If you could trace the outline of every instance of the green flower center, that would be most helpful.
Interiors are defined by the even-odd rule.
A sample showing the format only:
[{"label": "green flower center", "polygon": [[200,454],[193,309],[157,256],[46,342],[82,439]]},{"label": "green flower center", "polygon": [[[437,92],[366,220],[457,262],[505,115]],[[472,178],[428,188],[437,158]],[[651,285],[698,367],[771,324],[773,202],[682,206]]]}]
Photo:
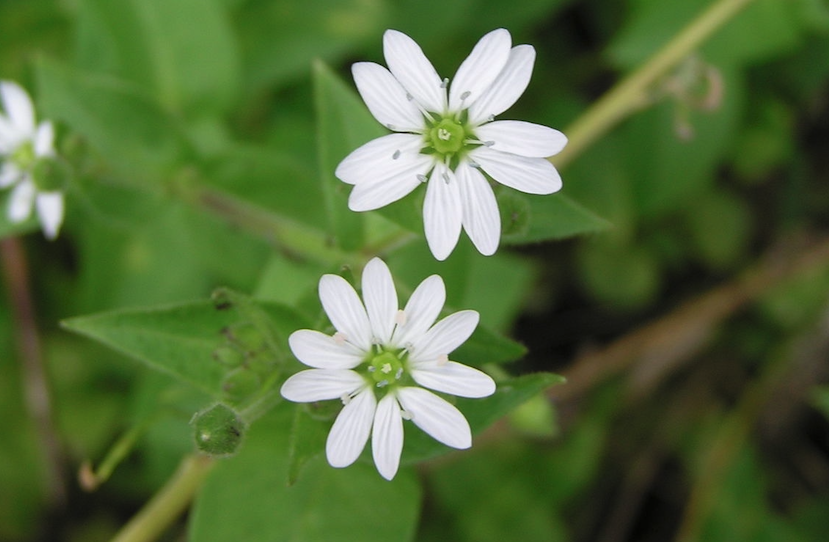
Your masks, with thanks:
[{"label": "green flower center", "polygon": [[428,133],[429,143],[436,152],[443,155],[453,155],[458,153],[464,146],[467,136],[466,128],[452,118],[444,118],[432,127]]},{"label": "green flower center", "polygon": [[376,387],[383,388],[391,385],[395,385],[405,376],[405,366],[404,362],[401,358],[404,351],[397,353],[389,351],[383,351],[367,360],[367,369],[369,377],[374,383]]},{"label": "green flower center", "polygon": [[36,157],[33,145],[31,141],[25,141],[13,152],[9,158],[12,163],[19,169],[25,171],[29,170],[34,164]]}]

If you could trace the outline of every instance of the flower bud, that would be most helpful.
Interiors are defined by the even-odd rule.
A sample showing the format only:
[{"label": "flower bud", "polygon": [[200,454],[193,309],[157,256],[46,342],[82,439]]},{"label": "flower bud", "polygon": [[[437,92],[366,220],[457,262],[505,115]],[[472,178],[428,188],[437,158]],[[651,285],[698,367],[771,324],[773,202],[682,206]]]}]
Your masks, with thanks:
[{"label": "flower bud", "polygon": [[199,451],[212,456],[226,456],[234,454],[241,443],[246,428],[245,424],[232,409],[222,404],[217,404],[196,414],[191,422],[194,428],[194,440]]}]

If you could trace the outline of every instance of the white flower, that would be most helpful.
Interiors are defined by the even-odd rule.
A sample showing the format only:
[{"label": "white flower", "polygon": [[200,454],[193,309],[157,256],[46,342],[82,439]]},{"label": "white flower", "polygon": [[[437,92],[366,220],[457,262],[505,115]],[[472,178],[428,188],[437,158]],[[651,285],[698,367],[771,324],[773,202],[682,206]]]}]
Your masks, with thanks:
[{"label": "white flower", "polygon": [[54,156],[54,130],[51,122],[45,121],[36,126],[33,104],[26,91],[14,82],[2,81],[0,85],[0,98],[5,113],[0,113],[0,188],[13,187],[7,212],[8,218],[13,224],[29,219],[34,205],[46,238],[52,239],[56,237],[63,220],[64,210],[63,192],[59,190],[45,190],[37,188],[33,175],[35,164],[39,159]]},{"label": "white flower", "polygon": [[361,62],[353,65],[352,70],[358,90],[373,116],[382,124],[396,133],[378,138],[355,150],[338,165],[336,176],[353,187],[348,206],[355,211],[374,210],[402,198],[428,179],[423,211],[425,235],[433,255],[439,260],[447,258],[457,244],[462,226],[481,254],[492,255],[497,249],[500,237],[500,218],[494,193],[482,171],[490,178],[514,189],[532,194],[550,194],[561,189],[561,178],[546,157],[559,153],[568,140],[562,133],[547,127],[522,121],[493,121],[494,117],[512,106],[529,84],[536,52],[531,45],[512,46],[508,30],[498,29],[485,35],[458,69],[450,86],[448,79],[441,79],[418,45],[403,33],[389,29],[384,36],[384,53],[389,69],[375,63]]},{"label": "white flower", "polygon": [[324,274],[319,284],[319,294],[324,309],[336,330],[333,336],[310,330],[298,330],[289,337],[289,344],[294,354],[302,363],[314,368],[292,375],[281,388],[283,397],[296,402],[310,402],[340,398],[345,405],[336,419],[327,440],[326,452],[329,463],[335,467],[346,467],[357,459],[371,434],[373,459],[383,478],[391,480],[397,472],[403,445],[403,419],[409,420],[437,440],[451,447],[462,449],[471,447],[471,432],[467,421],[457,408],[438,396],[418,386],[457,396],[478,398],[490,395],[495,391],[495,382],[481,371],[449,360],[448,355],[471,335],[478,323],[478,313],[470,310],[460,311],[435,322],[445,301],[445,287],[441,278],[435,274],[423,281],[414,292],[403,310],[398,310],[397,295],[388,266],[376,257],[365,266],[362,279],[363,304],[353,287],[340,276]]}]

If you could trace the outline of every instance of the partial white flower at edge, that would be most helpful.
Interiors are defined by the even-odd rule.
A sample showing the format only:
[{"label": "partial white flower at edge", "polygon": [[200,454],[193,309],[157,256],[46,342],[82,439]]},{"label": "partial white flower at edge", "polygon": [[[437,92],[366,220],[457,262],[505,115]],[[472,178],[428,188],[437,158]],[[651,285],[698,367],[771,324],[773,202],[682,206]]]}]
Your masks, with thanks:
[{"label": "partial white flower at edge", "polygon": [[36,126],[34,107],[30,98],[23,88],[11,81],[0,81],[0,100],[2,107],[0,114],[0,188],[12,187],[7,212],[8,219],[13,223],[18,223],[28,219],[35,207],[44,235],[50,239],[56,238],[64,217],[64,199],[63,192],[59,190],[39,190],[32,175],[37,159],[55,156],[54,145],[54,131],[52,123],[45,120]]},{"label": "partial white flower at edge", "polygon": [[349,198],[349,207],[355,211],[369,211],[385,206],[407,195],[422,183],[427,183],[423,212],[426,239],[433,254],[438,260],[445,260],[457,244],[461,229],[466,231],[476,248],[484,255],[493,255],[499,245],[501,229],[499,212],[489,178],[514,189],[531,194],[552,194],[563,186],[558,172],[546,158],[560,152],[566,144],[567,138],[557,130],[529,122],[493,119],[514,104],[527,87],[532,73],[536,50],[530,45],[511,46],[511,36],[506,29],[497,29],[484,36],[457,70],[451,82],[440,77],[417,43],[401,32],[389,29],[384,36],[384,52],[388,69],[376,63],[362,62],[353,65],[352,70],[358,90],[373,116],[382,124],[396,133],[378,138],[355,150],[340,163],[335,173],[339,179],[354,186]]},{"label": "partial white flower at edge", "polygon": [[319,282],[319,294],[323,307],[336,331],[332,336],[311,330],[298,330],[289,337],[290,347],[300,362],[313,368],[294,374],[284,384],[280,391],[286,399],[296,402],[311,402],[341,398],[344,406],[337,417],[327,439],[326,452],[328,462],[335,467],[345,467],[357,460],[371,435],[373,459],[380,474],[390,481],[397,473],[404,440],[403,420],[409,420],[438,441],[453,448],[462,449],[471,447],[471,432],[467,420],[455,406],[425,388],[461,397],[478,398],[491,395],[496,390],[494,381],[481,371],[450,360],[448,356],[472,334],[479,320],[478,312],[467,310],[452,314],[435,323],[445,301],[445,288],[441,277],[434,275],[423,281],[414,292],[403,310],[399,310],[397,295],[389,269],[382,260],[375,258],[366,265],[362,278],[363,303],[350,283],[338,275],[324,275]]}]

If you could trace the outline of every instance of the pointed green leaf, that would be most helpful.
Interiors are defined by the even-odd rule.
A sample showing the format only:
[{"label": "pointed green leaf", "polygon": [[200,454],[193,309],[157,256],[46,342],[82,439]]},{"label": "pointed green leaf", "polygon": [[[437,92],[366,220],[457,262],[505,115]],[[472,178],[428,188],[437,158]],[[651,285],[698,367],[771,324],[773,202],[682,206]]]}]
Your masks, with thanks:
[{"label": "pointed green leaf", "polygon": [[[146,364],[151,368],[171,375],[216,397],[220,397],[222,392],[221,384],[228,371],[227,367],[213,357],[214,352],[226,339],[222,332],[240,321],[240,316],[236,311],[218,308],[211,302],[202,301],[156,308],[129,309],[73,318],[63,321],[63,327],[101,342]],[[290,309],[275,304],[262,304],[263,308],[284,338],[305,322]],[[287,345],[282,345],[282,350],[287,352]]]},{"label": "pointed green leaf", "polygon": [[524,212],[528,215],[526,219],[527,224],[514,234],[509,234],[508,228],[511,222],[515,220],[521,221],[522,217],[511,216],[508,208],[502,208],[502,220],[504,224],[505,234],[502,239],[504,245],[516,245],[562,239],[578,235],[600,231],[611,227],[610,223],[582,206],[564,194],[556,194],[548,196],[517,196],[525,199],[528,205],[519,212]]},{"label": "pointed green leaf", "polygon": [[469,339],[453,353],[451,357],[468,365],[480,367],[488,363],[504,363],[517,360],[524,356],[527,351],[525,346],[493,331],[480,324]]},{"label": "pointed green leaf", "polygon": [[310,461],[295,484],[288,486],[285,475],[288,468],[288,432],[290,428],[292,407],[278,409],[252,426],[243,447],[236,456],[220,463],[210,475],[197,498],[190,519],[190,542],[224,542],[230,540],[243,540],[247,542],[311,542],[333,540],[340,542],[369,542],[406,541],[414,537],[420,505],[420,489],[413,471],[401,470],[392,482],[385,481],[371,465],[356,464],[344,469],[333,469],[320,457]]}]

